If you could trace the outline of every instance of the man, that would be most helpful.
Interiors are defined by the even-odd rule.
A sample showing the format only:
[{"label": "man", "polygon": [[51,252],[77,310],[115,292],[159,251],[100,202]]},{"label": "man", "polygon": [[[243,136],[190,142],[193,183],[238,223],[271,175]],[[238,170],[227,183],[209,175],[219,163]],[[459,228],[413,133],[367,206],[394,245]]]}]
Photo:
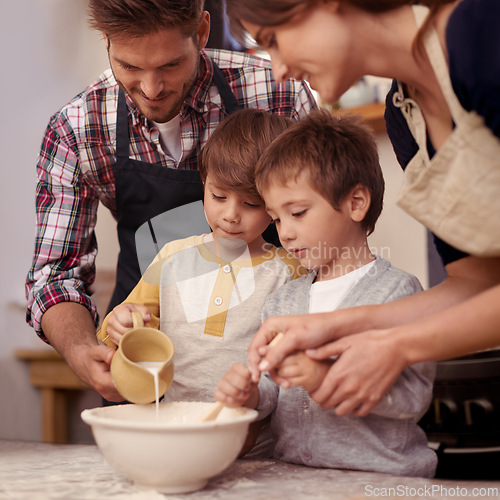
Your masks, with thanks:
[{"label": "man", "polygon": [[217,125],[223,118],[240,107],[257,107],[298,119],[315,106],[312,96],[303,84],[296,82],[276,85],[271,75],[270,65],[265,61],[235,52],[204,50],[210,32],[210,16],[203,8],[203,0],[90,0],[91,25],[103,34],[109,55],[110,69],[52,117],[46,130],[38,161],[37,212],[37,236],[33,263],[27,278],[28,320],[40,337],[60,352],[77,375],[110,401],[122,400],[114,387],[109,371],[113,350],[96,342],[97,311],[88,289],[94,280],[97,249],[94,231],[98,201],[109,208],[117,220],[120,253],[117,268],[117,281],[110,307],[122,301],[141,277],[135,246],[135,233],[139,227],[167,211],[202,199],[202,187],[197,168],[198,154]]}]

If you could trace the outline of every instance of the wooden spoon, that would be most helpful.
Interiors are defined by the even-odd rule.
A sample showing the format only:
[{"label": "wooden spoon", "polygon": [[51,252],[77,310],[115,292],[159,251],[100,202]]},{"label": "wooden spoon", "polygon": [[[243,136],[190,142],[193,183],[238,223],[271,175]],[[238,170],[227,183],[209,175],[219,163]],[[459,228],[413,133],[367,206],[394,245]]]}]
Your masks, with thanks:
[{"label": "wooden spoon", "polygon": [[[224,402],[218,401],[212,405],[202,414],[198,420],[200,422],[212,421],[216,419],[221,411],[225,406]],[[283,338],[284,334],[280,331],[273,339],[269,344],[270,347],[276,344]]]}]

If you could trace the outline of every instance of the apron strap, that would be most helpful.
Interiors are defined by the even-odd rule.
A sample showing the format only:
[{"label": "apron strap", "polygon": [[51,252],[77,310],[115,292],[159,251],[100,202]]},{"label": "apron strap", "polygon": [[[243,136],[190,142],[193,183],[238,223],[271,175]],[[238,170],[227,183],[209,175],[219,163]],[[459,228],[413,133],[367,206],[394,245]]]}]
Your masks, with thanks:
[{"label": "apron strap", "polygon": [[117,117],[116,134],[116,154],[117,158],[129,158],[129,137],[128,116],[128,112],[125,94],[121,88],[119,88],[118,95]]},{"label": "apron strap", "polygon": [[[468,114],[463,108],[453,89],[449,69],[448,62],[443,51],[439,37],[434,27],[430,26],[424,35],[423,42],[430,62],[442,91],[445,98],[454,122],[457,123]],[[419,29],[425,20],[429,12],[429,8],[423,5],[413,5],[414,15]]]},{"label": "apron strap", "polygon": [[212,63],[214,72],[213,76],[213,80],[217,87],[220,94],[226,110],[227,114],[231,114],[238,110],[244,108],[238,102],[225,78],[224,73],[212,59]]},{"label": "apron strap", "polygon": [[[129,138],[128,115],[128,111],[125,93],[120,87],[118,93],[117,117],[116,140],[116,155],[118,161],[129,161]],[[155,233],[150,219],[148,219],[148,225],[157,255],[159,250]]]}]

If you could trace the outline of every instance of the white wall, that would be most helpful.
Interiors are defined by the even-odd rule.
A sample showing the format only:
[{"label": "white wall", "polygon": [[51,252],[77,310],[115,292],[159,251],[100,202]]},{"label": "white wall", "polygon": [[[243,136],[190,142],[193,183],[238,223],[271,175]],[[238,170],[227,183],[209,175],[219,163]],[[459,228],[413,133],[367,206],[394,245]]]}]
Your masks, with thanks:
[{"label": "white wall", "polygon": [[[0,31],[3,65],[0,92],[2,99],[2,130],[0,134],[1,167],[0,172],[0,228],[1,234],[0,257],[1,273],[0,296],[0,438],[39,440],[41,436],[39,392],[30,386],[27,366],[14,358],[14,350],[22,348],[44,348],[45,346],[24,322],[24,280],[31,261],[34,238],[34,215],[35,161],[44,130],[50,116],[98,75],[107,65],[107,57],[99,35],[88,28],[86,22],[87,0],[16,0],[0,4]],[[421,227],[393,204],[401,182],[401,172],[386,137],[380,133],[378,137],[383,167],[387,184],[386,207],[370,244],[395,264],[415,274],[426,284],[425,233]],[[117,246],[113,220],[106,210],[100,210],[98,231],[99,251],[98,268],[114,268]],[[81,426],[78,417],[78,408],[73,408],[72,419],[76,427]],[[84,404],[80,401],[73,401],[76,406]]]},{"label": "white wall", "polygon": [[383,210],[373,233],[369,238],[369,245],[376,253],[389,260],[395,266],[414,274],[421,282],[425,289],[428,285],[427,246],[426,231],[424,227],[396,205],[396,201],[402,182],[403,172],[395,156],[391,143],[385,133],[378,133],[376,137],[379,150],[380,161],[382,168],[386,185]]},{"label": "white wall", "polygon": [[0,81],[2,128],[0,135],[1,166],[0,173],[0,229],[1,233],[0,258],[1,272],[0,295],[0,438],[39,439],[41,430],[39,395],[29,384],[27,365],[14,358],[13,353],[18,348],[43,348],[44,344],[35,336],[32,329],[24,323],[24,280],[31,261],[34,238],[34,215],[35,163],[44,130],[51,114],[81,90],[107,66],[107,56],[99,35],[88,28],[86,22],[87,0],[16,0],[0,2],[0,35],[2,50],[2,77]]}]

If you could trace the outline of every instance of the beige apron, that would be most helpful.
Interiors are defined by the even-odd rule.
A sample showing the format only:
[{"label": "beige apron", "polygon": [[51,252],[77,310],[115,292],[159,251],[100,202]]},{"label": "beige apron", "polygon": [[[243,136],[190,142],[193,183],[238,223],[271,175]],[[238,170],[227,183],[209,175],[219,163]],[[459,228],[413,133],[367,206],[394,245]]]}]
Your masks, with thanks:
[{"label": "beige apron", "polygon": [[[425,47],[451,113],[455,126],[453,132],[431,160],[428,155],[426,125],[422,114],[416,102],[404,96],[402,85],[398,81],[398,89],[393,98],[394,105],[400,108],[419,147],[418,152],[405,169],[403,185],[397,201],[398,205],[428,228],[441,239],[458,249],[476,256],[500,256],[500,141],[484,123],[483,118],[474,112],[468,112],[463,109],[452,87],[447,63],[435,29],[430,29],[424,38]],[[420,27],[428,12],[428,8],[414,5],[415,18]]]}]

